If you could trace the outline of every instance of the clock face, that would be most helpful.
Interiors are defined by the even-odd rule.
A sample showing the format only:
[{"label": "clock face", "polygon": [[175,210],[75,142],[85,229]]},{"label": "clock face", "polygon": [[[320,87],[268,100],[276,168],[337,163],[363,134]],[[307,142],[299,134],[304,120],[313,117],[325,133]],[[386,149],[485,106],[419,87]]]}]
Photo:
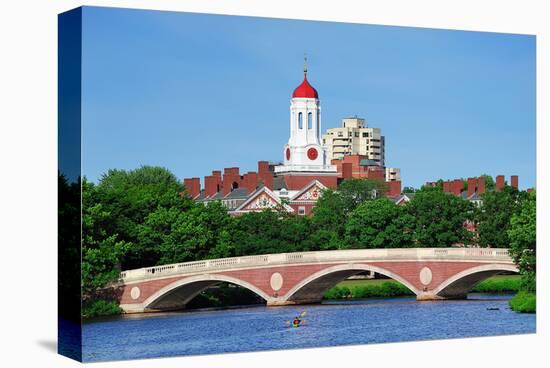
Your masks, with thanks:
[{"label": "clock face", "polygon": [[290,150],[288,147],[286,150],[286,160],[290,160],[291,154]]},{"label": "clock face", "polygon": [[318,152],[315,148],[311,148],[307,150],[307,155],[310,160],[315,160],[318,156]]}]

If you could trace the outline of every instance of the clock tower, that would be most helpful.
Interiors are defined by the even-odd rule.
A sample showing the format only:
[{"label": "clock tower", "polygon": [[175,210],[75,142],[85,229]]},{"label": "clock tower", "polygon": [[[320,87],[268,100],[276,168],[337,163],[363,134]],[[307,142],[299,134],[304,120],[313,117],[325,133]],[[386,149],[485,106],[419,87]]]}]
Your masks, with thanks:
[{"label": "clock tower", "polygon": [[301,172],[320,173],[334,173],[338,170],[327,162],[327,156],[326,149],[321,144],[320,134],[321,124],[321,107],[318,92],[309,82],[307,78],[307,64],[304,62],[304,78],[302,82],[293,92],[290,104],[290,136],[288,142],[284,147],[283,155],[284,161],[283,165],[275,167],[275,173],[297,173]]}]

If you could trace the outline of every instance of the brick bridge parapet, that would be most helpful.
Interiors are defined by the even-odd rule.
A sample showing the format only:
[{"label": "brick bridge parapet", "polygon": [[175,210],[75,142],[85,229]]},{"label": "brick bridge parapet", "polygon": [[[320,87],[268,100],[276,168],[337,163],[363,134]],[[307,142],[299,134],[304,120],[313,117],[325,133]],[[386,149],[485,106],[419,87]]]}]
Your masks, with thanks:
[{"label": "brick bridge parapet", "polygon": [[482,279],[503,272],[518,272],[506,249],[469,248],[392,248],[388,249],[361,249],[273,254],[206,260],[151,267],[125,271],[120,274],[121,297],[120,302],[123,310],[130,313],[135,312],[181,309],[194,297],[207,288],[221,282],[228,282],[247,288],[265,299],[268,305],[282,305],[320,302],[325,291],[348,277],[364,271],[372,271],[389,277],[403,284],[416,294],[418,300],[464,298],[471,287]]}]

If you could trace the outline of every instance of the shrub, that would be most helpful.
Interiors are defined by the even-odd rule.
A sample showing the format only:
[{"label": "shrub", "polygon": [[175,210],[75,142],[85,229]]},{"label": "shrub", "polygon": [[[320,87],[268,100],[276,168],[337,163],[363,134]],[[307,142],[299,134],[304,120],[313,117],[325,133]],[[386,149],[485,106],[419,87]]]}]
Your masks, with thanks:
[{"label": "shrub", "polygon": [[99,300],[95,300],[90,302],[83,304],[82,309],[83,307],[82,313],[84,318],[92,318],[96,317],[105,316],[116,315],[122,313],[122,310],[116,302],[112,301]]},{"label": "shrub", "polygon": [[536,313],[536,295],[533,293],[521,291],[512,298],[509,302],[511,309],[517,312],[524,313]]},{"label": "shrub", "polygon": [[388,281],[378,285],[359,285],[350,287],[342,286],[336,286],[328,290],[323,297],[325,299],[334,299],[357,298],[386,297],[404,296],[413,294],[409,289],[402,285],[395,282]]},{"label": "shrub", "polygon": [[351,291],[348,287],[344,286],[335,286],[327,291],[324,295],[323,299],[343,299],[351,297]]},{"label": "shrub", "polygon": [[492,293],[519,292],[521,284],[521,279],[518,277],[503,277],[501,278],[491,278],[483,281],[476,285],[472,290],[473,292]]}]

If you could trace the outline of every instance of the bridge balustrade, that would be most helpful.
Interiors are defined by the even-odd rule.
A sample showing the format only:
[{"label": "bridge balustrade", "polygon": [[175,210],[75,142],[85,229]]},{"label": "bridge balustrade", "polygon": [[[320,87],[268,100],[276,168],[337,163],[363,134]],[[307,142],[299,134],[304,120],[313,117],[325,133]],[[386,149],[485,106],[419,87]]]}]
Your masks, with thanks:
[{"label": "bridge balustrade", "polygon": [[326,251],[287,253],[260,255],[197,261],[151,267],[120,272],[120,281],[126,281],[144,279],[191,273],[264,266],[314,263],[347,262],[375,260],[397,260],[446,259],[450,260],[459,259],[512,262],[507,249],[469,248],[389,248],[385,249],[358,249]]}]

